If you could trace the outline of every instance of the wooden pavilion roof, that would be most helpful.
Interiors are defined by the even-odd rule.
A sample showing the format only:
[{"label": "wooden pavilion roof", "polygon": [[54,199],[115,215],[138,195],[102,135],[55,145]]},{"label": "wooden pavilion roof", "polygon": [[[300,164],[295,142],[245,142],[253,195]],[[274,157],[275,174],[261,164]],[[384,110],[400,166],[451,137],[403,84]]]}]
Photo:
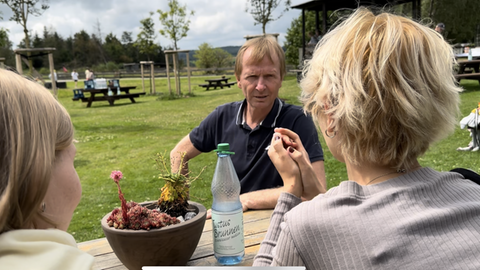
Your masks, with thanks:
[{"label": "wooden pavilion roof", "polygon": [[414,2],[417,0],[312,0],[291,7],[291,8],[298,9],[316,11],[322,11],[325,5],[326,10],[336,10],[344,8],[354,9],[360,6],[383,6],[390,5],[390,6],[412,2]]}]

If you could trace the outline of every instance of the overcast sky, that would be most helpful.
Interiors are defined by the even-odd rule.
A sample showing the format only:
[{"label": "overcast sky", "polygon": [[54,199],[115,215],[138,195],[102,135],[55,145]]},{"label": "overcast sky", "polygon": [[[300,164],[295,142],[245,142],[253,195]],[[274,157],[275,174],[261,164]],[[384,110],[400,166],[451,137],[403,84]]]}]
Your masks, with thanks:
[{"label": "overcast sky", "polygon": [[[112,32],[120,41],[123,31],[132,32],[134,40],[139,32],[140,20],[149,17],[149,12],[154,11],[153,19],[157,34],[157,41],[163,47],[171,45],[171,41],[160,35],[158,31],[162,27],[158,19],[160,15],[156,12],[159,8],[164,11],[168,10],[167,0],[82,0],[78,1],[68,0],[49,0],[50,8],[39,17],[29,16],[27,24],[29,30],[42,36],[44,27],[54,30],[65,39],[82,30],[90,34],[96,33],[97,20],[100,23],[102,38]],[[191,22],[188,36],[180,40],[178,44],[180,49],[195,50],[201,43],[206,42],[214,47],[229,46],[239,46],[243,44],[245,35],[253,35],[262,33],[261,25],[254,25],[254,20],[250,13],[245,12],[246,0],[178,0],[182,5],[186,4],[188,9],[195,11],[195,15],[190,18]],[[17,48],[17,44],[25,37],[21,26],[9,20],[13,12],[5,5],[0,3],[0,9],[3,19],[0,23],[1,27],[9,30],[9,38],[14,44],[13,49]],[[301,10],[296,9],[287,11],[279,20],[267,24],[266,33],[279,33],[280,44],[284,44],[286,31],[290,26],[292,19],[297,17],[301,14]],[[284,5],[274,10],[277,17],[284,9]],[[304,3],[308,0],[291,0],[293,5]]]}]

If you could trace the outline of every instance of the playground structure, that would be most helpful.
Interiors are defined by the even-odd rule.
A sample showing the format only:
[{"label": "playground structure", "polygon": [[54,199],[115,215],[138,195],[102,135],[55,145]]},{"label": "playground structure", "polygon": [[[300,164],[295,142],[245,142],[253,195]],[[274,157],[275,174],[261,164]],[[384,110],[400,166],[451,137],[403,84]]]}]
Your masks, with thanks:
[{"label": "playground structure", "polygon": [[[15,50],[14,49],[15,54],[16,64],[16,69],[19,74],[23,75],[22,60],[28,65],[28,60],[31,58],[46,55],[48,55],[49,63],[49,68],[52,80],[52,90],[55,97],[57,96],[57,86],[53,78],[55,78],[54,73],[54,68],[53,53],[57,48],[20,48]],[[35,72],[38,79],[45,83],[40,75],[32,68],[31,73]],[[34,55],[31,53],[38,53]]]},{"label": "playground structure", "polygon": [[152,61],[141,61],[140,64],[141,70],[142,86],[143,92],[145,92],[144,75],[144,65],[150,65],[150,94],[156,94],[155,84],[154,67],[154,62]]},{"label": "playground structure", "polygon": [[164,50],[166,62],[166,69],[167,77],[169,92],[170,96],[172,93],[170,79],[169,55],[172,55],[173,67],[174,76],[175,80],[175,85],[176,93],[179,97],[181,94],[181,88],[179,71],[178,62],[178,53],[186,53],[186,59],[188,79],[189,93],[191,93],[190,73],[191,73],[190,69],[189,54],[189,50],[166,50],[165,52]]}]

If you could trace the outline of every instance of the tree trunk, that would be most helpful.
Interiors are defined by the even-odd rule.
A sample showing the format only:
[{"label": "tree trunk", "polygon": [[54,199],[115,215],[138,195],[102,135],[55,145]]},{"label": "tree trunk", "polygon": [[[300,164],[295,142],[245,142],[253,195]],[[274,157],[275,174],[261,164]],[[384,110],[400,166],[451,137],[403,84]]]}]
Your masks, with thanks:
[{"label": "tree trunk", "polygon": [[[34,74],[32,73],[33,67],[33,62],[31,58],[30,59],[31,53],[32,52],[27,52],[28,62],[28,70],[29,68],[28,74],[30,75]],[[25,27],[24,26],[25,42],[25,46],[28,50],[30,47],[30,42],[28,33],[28,29]]]}]

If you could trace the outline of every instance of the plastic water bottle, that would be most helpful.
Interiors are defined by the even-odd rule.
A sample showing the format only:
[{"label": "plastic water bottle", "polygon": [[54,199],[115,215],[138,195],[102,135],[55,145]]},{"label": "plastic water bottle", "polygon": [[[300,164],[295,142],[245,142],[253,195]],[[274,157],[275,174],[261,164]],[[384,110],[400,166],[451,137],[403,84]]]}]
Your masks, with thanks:
[{"label": "plastic water bottle", "polygon": [[468,61],[471,61],[473,57],[472,56],[472,50],[470,47],[468,54]]},{"label": "plastic water bottle", "polygon": [[214,256],[220,264],[227,265],[234,265],[240,263],[243,259],[244,253],[243,211],[239,196],[240,192],[240,183],[230,157],[234,153],[229,151],[229,143],[220,143],[217,150],[218,159],[211,187],[213,197],[212,212],[213,237],[214,247]]}]

